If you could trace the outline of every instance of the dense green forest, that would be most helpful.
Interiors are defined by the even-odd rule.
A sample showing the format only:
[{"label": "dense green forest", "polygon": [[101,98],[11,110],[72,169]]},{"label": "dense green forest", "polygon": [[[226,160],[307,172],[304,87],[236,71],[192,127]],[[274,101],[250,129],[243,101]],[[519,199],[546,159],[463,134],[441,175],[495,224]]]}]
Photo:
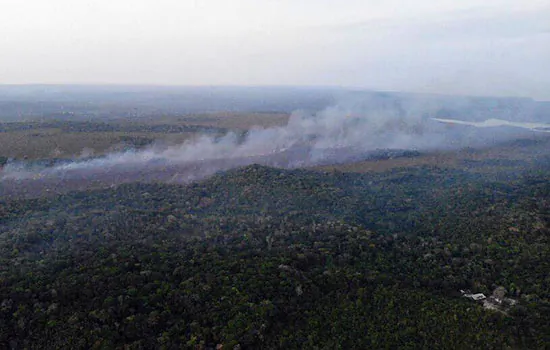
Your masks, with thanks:
[{"label": "dense green forest", "polygon": [[[278,169],[254,165],[221,173],[205,181],[186,186],[159,184],[128,184],[109,189],[71,193],[52,198],[0,201],[0,347],[39,349],[165,348],[234,349],[306,348],[311,349],[541,349],[550,347],[550,160],[543,157],[536,167],[493,174],[428,166],[369,174]],[[489,295],[500,285],[519,303],[506,312],[483,309],[481,304],[461,297],[460,288]]]}]

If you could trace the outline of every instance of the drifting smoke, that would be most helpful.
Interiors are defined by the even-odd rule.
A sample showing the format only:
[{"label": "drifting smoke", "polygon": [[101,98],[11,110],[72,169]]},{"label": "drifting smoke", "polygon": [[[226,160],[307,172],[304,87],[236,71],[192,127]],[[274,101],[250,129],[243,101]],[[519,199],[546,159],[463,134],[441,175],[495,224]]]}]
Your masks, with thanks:
[{"label": "drifting smoke", "polygon": [[438,104],[428,101],[389,98],[380,100],[367,99],[349,97],[340,103],[313,114],[305,111],[297,111],[292,114],[286,127],[254,128],[243,137],[231,132],[221,137],[202,136],[195,140],[176,146],[165,147],[153,146],[143,150],[113,153],[101,158],[68,162],[49,167],[31,167],[22,163],[7,164],[0,176],[3,181],[55,181],[59,183],[73,179],[81,181],[96,181],[107,184],[135,181],[187,182],[210,175],[218,171],[254,163],[292,168],[295,167],[367,158],[369,153],[380,149],[431,150],[478,145],[499,136],[488,131],[464,133],[452,130],[430,119],[442,108]]}]

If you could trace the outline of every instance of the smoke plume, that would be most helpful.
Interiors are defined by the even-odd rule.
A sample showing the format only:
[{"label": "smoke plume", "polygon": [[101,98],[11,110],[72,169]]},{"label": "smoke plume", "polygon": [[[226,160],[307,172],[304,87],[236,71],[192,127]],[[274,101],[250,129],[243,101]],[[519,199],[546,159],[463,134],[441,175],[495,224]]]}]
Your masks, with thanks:
[{"label": "smoke plume", "polygon": [[14,183],[18,181],[54,183],[93,181],[104,184],[113,184],[132,181],[153,181],[186,182],[205,177],[217,171],[254,163],[286,167],[294,167],[339,162],[367,158],[369,154],[378,150],[393,149],[426,151],[479,145],[508,137],[506,133],[470,128],[451,129],[430,119],[441,111],[441,106],[432,100],[383,98],[375,100],[371,98],[348,96],[337,104],[315,113],[307,111],[297,111],[291,114],[287,126],[264,128],[252,128],[243,136],[230,132],[221,137],[203,136],[176,146],[167,146],[154,145],[142,150],[113,153],[103,157],[85,160],[75,160],[48,167],[30,166],[26,163],[8,163],[0,174],[2,180]]}]

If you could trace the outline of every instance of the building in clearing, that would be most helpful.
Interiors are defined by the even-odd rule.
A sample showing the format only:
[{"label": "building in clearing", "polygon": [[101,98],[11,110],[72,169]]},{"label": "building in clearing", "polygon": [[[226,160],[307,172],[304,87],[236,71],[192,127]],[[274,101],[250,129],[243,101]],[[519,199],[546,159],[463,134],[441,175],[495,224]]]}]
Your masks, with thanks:
[{"label": "building in clearing", "polygon": [[485,300],[486,298],[486,296],[482,293],[471,294],[469,291],[465,291],[461,290],[460,291],[463,295],[463,296],[471,299],[475,301]]},{"label": "building in clearing", "polygon": [[478,294],[473,294],[469,295],[470,298],[476,301],[482,300],[486,299],[486,296],[485,295],[481,293],[476,293]]}]

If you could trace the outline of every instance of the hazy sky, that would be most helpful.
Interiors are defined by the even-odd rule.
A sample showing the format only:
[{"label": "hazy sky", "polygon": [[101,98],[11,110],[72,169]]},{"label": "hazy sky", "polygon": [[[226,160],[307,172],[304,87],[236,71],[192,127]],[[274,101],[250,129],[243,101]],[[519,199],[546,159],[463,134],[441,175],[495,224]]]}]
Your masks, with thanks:
[{"label": "hazy sky", "polygon": [[439,0],[241,0],[0,0],[0,83],[81,83],[227,85],[338,85],[390,90],[489,95],[527,96],[550,100],[550,0]]}]

